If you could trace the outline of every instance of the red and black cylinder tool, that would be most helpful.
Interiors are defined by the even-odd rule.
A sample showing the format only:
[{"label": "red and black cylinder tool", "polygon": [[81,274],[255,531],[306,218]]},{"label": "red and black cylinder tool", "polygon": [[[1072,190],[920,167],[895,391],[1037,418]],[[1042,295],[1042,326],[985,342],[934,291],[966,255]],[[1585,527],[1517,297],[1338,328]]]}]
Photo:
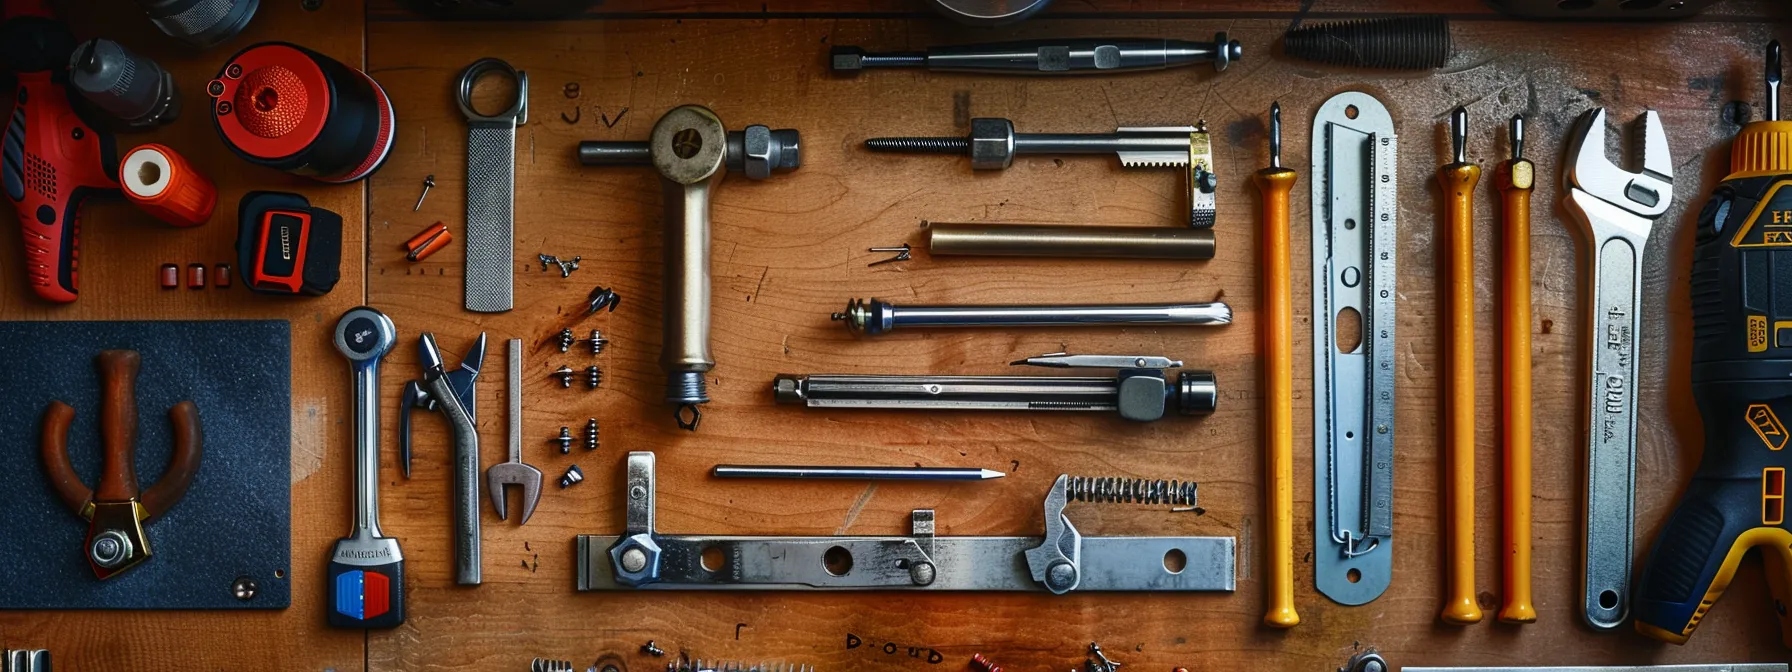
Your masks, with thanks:
[{"label": "red and black cylinder tool", "polygon": [[331,183],[348,183],[368,177],[384,163],[396,135],[393,108],[383,89],[368,75],[317,52],[289,43],[265,42],[248,47],[230,58],[208,86],[215,128],[231,151],[253,163]]},{"label": "red and black cylinder tool", "polygon": [[119,163],[111,135],[93,127],[77,115],[68,98],[66,66],[76,43],[66,27],[54,18],[44,0],[0,0],[0,59],[17,78],[15,102],[0,143],[0,192],[16,207],[23,235],[26,282],[40,298],[65,304],[77,298],[78,242],[81,209],[89,198],[119,194],[115,170]]}]

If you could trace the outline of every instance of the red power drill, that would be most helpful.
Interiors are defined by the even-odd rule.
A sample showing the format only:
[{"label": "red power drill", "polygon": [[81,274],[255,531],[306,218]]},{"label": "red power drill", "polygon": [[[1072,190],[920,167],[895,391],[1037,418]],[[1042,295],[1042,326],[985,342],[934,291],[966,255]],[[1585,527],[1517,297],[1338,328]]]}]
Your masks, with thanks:
[{"label": "red power drill", "polygon": [[41,298],[64,304],[77,298],[78,238],[81,208],[90,197],[119,194],[116,150],[112,136],[87,124],[73,111],[65,85],[67,65],[75,44],[65,25],[54,19],[44,0],[0,0],[0,58],[18,78],[15,104],[0,142],[0,192],[15,205],[23,234],[26,281]]}]

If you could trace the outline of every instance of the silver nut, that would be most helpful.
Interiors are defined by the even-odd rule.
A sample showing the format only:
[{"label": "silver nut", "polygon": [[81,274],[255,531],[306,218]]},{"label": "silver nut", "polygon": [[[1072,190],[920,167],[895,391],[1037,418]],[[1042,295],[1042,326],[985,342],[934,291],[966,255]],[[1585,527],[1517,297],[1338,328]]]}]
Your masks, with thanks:
[{"label": "silver nut", "polygon": [[1015,135],[1012,122],[1002,118],[976,118],[971,120],[971,157],[973,170],[987,170],[1006,169],[1012,165],[1015,149]]},{"label": "silver nut", "polygon": [[116,530],[103,532],[93,540],[89,550],[90,558],[96,565],[107,568],[112,568],[121,565],[132,553],[132,542],[124,535]]},{"label": "silver nut", "polygon": [[743,171],[749,179],[761,180],[770,176],[773,167],[777,160],[778,151],[773,144],[771,130],[764,125],[750,125],[744,130],[742,142],[743,146],[744,164]]}]

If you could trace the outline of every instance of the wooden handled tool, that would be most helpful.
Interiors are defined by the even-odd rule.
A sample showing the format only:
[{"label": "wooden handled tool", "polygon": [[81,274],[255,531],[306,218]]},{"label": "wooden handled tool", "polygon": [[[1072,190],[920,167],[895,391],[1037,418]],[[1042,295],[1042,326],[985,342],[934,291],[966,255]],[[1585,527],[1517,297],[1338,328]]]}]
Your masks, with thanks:
[{"label": "wooden handled tool", "polygon": [[100,432],[103,450],[103,470],[96,489],[89,489],[75,471],[67,452],[67,435],[75,415],[74,408],[60,401],[52,401],[46,409],[40,437],[40,452],[48,480],[60,500],[90,525],[86,545],[89,563],[98,578],[105,579],[129,569],[152,555],[142,524],[163,514],[183,497],[197,473],[202,455],[202,434],[196,406],[188,400],[169,409],[175,446],[168,467],[161,478],[147,490],[141,490],[134,466],[138,421],[134,387],[141,360],[137,351],[107,350],[95,359],[101,382]]},{"label": "wooden handled tool", "polygon": [[1474,460],[1475,426],[1473,289],[1473,192],[1481,172],[1479,167],[1465,160],[1466,130],[1466,110],[1460,106],[1452,113],[1452,142],[1455,161],[1440,168],[1437,180],[1447,200],[1444,237],[1446,250],[1445,275],[1446,305],[1444,405],[1446,475],[1445,491],[1446,561],[1446,593],[1441,617],[1444,621],[1459,624],[1479,623],[1483,616],[1476,599],[1474,573]]},{"label": "wooden handled tool", "polygon": [[1266,508],[1270,528],[1267,554],[1268,602],[1263,622],[1272,627],[1289,628],[1301,622],[1293,602],[1292,495],[1292,324],[1289,202],[1297,173],[1280,165],[1280,110],[1278,102],[1270,110],[1270,166],[1254,174],[1254,181],[1262,196],[1261,238],[1263,291],[1261,341],[1265,411],[1265,461],[1268,480]]},{"label": "wooden handled tool", "polygon": [[1536,614],[1531,601],[1531,441],[1532,437],[1531,404],[1530,204],[1535,166],[1523,157],[1523,115],[1511,119],[1511,159],[1503,164],[1495,180],[1503,199],[1501,274],[1501,406],[1503,434],[1503,513],[1502,576],[1505,599],[1498,620],[1509,623],[1535,623]]}]

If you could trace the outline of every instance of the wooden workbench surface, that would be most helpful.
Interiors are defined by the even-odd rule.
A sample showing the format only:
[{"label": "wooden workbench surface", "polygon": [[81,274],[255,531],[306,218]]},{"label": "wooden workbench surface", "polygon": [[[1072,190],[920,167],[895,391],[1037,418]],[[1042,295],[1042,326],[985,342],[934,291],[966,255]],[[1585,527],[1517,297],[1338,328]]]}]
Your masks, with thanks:
[{"label": "wooden workbench surface", "polygon": [[[1792,23],[1774,0],[1731,0],[1688,22],[1630,25],[1515,22],[1492,14],[1478,0],[1224,0],[1162,3],[1068,0],[1020,27],[987,32],[948,25],[909,0],[782,2],[612,0],[574,21],[481,24],[429,21],[388,1],[326,0],[318,11],[267,1],[245,35],[204,55],[178,50],[131,7],[85,0],[60,7],[81,36],[108,35],[175,70],[188,110],[174,126],[119,141],[169,143],[218,181],[223,199],[210,225],[174,231],[119,203],[94,207],[84,227],[81,301],[53,307],[26,296],[11,209],[0,215],[0,320],[285,318],[293,321],[293,607],[279,612],[0,612],[0,647],[52,649],[60,669],[523,670],[536,655],[588,664],[609,653],[636,671],[665,665],[636,651],[646,641],[704,658],[806,662],[824,670],[958,670],[978,651],[1014,670],[1070,669],[1093,640],[1133,670],[1332,670],[1360,647],[1376,646],[1396,665],[1619,664],[1787,660],[1754,558],[1683,648],[1581,625],[1578,579],[1584,347],[1578,237],[1558,202],[1564,134],[1581,110],[1605,105],[1617,124],[1658,109],[1674,156],[1675,195],[1647,250],[1637,485],[1638,556],[1646,552],[1699,455],[1701,422],[1687,395],[1688,271],[1694,214],[1728,163],[1729,100],[1760,102],[1760,50],[1769,38],[1792,39]],[[942,535],[1037,535],[1042,493],[1059,473],[1198,480],[1204,514],[1083,504],[1071,513],[1084,534],[1236,535],[1238,591],[1229,594],[575,593],[572,537],[621,530],[621,463],[633,449],[659,454],[658,528],[673,533],[812,535],[906,533],[910,509],[935,508]],[[1401,142],[1395,580],[1385,595],[1363,607],[1340,607],[1313,591],[1308,155],[1312,114],[1326,97],[1349,88],[1375,92],[1396,116]],[[1506,158],[1505,119],[1528,115],[1527,153],[1538,162],[1534,255],[1536,625],[1441,625],[1438,228],[1437,166],[1447,162],[1447,111],[1461,103],[1472,117],[1468,156],[1489,170],[1477,193],[1477,582],[1484,610],[1499,605],[1494,165]],[[1171,225],[1183,201],[1178,171],[1131,171],[1103,158],[1021,158],[1006,172],[972,173],[964,159],[867,154],[867,136],[963,134],[970,116],[1010,117],[1022,132],[1104,132],[1121,125],[1210,124],[1220,180],[1217,258],[1200,263],[926,258],[871,267],[867,247],[920,242],[923,220]],[[661,197],[653,170],[578,166],[577,141],[644,139],[658,115],[684,102],[708,105],[733,129],[753,122],[802,131],[803,168],[761,183],[732,177],[720,186],[714,210],[714,370],[701,431],[678,431],[665,404],[658,358]],[[767,386],[774,373],[1006,373],[1010,359],[1060,350],[1162,354],[1217,372],[1221,409],[1211,417],[1132,424],[1104,415],[829,412],[774,406]],[[243,163],[220,145],[203,113],[202,85],[235,48],[265,39],[291,40],[367,69],[391,94],[401,129],[389,162],[367,183],[332,188]],[[447,434],[434,415],[421,418],[414,478],[401,478],[396,458],[398,390],[418,369],[415,336],[433,331],[453,362],[482,330],[493,341],[478,391],[484,463],[504,460],[504,339],[527,340],[523,457],[554,479],[576,461],[589,480],[565,491],[549,482],[533,520],[521,528],[484,511],[484,586],[453,584]],[[1284,106],[1284,164],[1302,171],[1294,203],[1296,599],[1304,623],[1288,632],[1263,627],[1263,523],[1255,170],[1267,165],[1266,111],[1273,100]],[[408,557],[409,621],[397,630],[367,634],[325,627],[322,577],[332,541],[348,528],[351,455],[347,368],[328,340],[337,315],[362,301],[392,315],[402,336],[385,369],[382,523]],[[461,309],[465,126],[450,89],[463,66],[491,55],[529,73],[530,122],[518,130],[515,311],[493,316]],[[1205,67],[1117,77],[1032,79],[883,71],[836,79],[824,64],[831,44],[903,50],[956,41],[1096,34],[1207,37],[1223,29],[1244,44],[1245,58],[1220,75]],[[344,281],[326,298],[286,301],[235,291],[162,292],[152,280],[158,264],[230,260],[235,199],[251,188],[298,190],[356,223],[345,232]],[[938,303],[1228,301],[1237,319],[1226,329],[934,330],[857,339],[826,318],[850,297]],[[1437,73],[1366,73],[1294,62],[1277,54],[1279,35],[1297,20],[1428,9],[1452,14],[1457,55]],[[705,472],[720,462],[940,464],[999,468],[1008,478],[975,485],[715,482]],[[422,264],[406,263],[399,244],[435,220],[449,224],[457,242]],[[601,451],[560,456],[545,439],[592,416],[603,424]],[[613,339],[605,355],[561,354],[550,342],[565,324]],[[598,283],[625,296],[616,313],[575,320],[574,307]],[[561,389],[550,370],[602,365],[602,390]],[[534,262],[537,252],[584,258],[568,280]],[[438,183],[419,212],[410,210],[426,173]],[[5,552],[39,552],[11,539]]]}]

